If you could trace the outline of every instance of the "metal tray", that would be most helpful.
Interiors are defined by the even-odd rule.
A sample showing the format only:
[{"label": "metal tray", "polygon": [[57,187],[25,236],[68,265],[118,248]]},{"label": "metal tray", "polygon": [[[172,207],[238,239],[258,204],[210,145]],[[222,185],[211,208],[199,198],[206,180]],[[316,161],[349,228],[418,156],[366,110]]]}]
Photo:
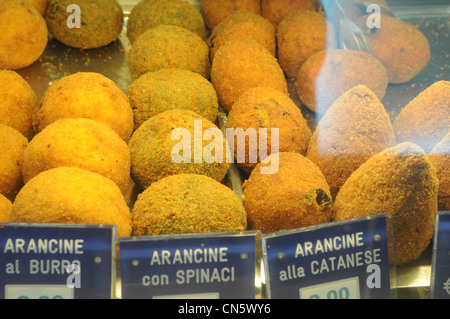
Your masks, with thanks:
[{"label": "metal tray", "polygon": [[[40,59],[29,67],[16,71],[25,78],[34,90],[39,101],[45,91],[51,83],[65,76],[78,72],[98,72],[113,80],[123,92],[127,93],[132,81],[127,65],[128,58],[127,53],[130,48],[130,44],[126,36],[126,26],[130,11],[138,0],[119,0],[124,10],[125,18],[125,25],[117,41],[103,48],[81,51],[64,45],[54,39],[50,38],[46,49]],[[450,5],[401,7],[392,7],[397,16],[419,27],[429,40],[431,48],[432,56],[428,66],[417,76],[407,83],[396,85],[389,85],[386,95],[382,101],[392,121],[405,105],[427,87],[438,80],[450,80]],[[431,247],[429,247],[418,260],[396,269],[397,285],[400,298],[426,298],[430,284],[431,264]],[[231,166],[226,182],[239,196],[242,192],[241,185],[246,176],[242,176],[236,166]],[[291,93],[291,97],[300,107],[312,129],[318,120],[314,114],[301,105],[295,93]],[[219,113],[218,124],[221,128],[226,127],[226,115],[223,111]],[[189,1],[198,8],[200,0]],[[132,202],[135,195],[131,192],[127,201]]]}]

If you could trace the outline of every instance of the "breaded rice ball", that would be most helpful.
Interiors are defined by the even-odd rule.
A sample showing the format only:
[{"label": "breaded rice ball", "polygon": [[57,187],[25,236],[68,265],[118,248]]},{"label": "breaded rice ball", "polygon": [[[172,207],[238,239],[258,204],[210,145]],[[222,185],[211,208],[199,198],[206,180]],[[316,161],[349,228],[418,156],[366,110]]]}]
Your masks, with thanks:
[{"label": "breaded rice ball", "polygon": [[70,118],[58,120],[49,125],[34,137],[23,152],[22,163],[22,173],[25,184],[32,178],[42,172],[50,169],[62,166],[76,167],[101,174],[115,182],[124,194],[127,190],[130,182],[130,158],[128,146],[112,128],[100,122],[84,118]]},{"label": "breaded rice ball", "polygon": [[32,122],[33,113],[37,107],[38,103],[35,93],[27,81],[14,71],[6,70],[0,70],[0,123],[6,125],[13,127],[17,130],[29,140],[33,137],[34,133]]},{"label": "breaded rice ball", "polygon": [[135,5],[131,11],[128,21],[127,30],[127,36],[131,43],[132,43],[142,34],[151,28],[161,24],[174,25],[185,28],[196,34],[203,39],[206,37],[206,28],[201,14],[189,1],[181,0],[142,0]]},{"label": "breaded rice ball", "polygon": [[0,223],[8,223],[10,220],[11,211],[12,207],[12,202],[4,196],[1,193],[0,196]]},{"label": "breaded rice ball", "polygon": [[29,66],[39,59],[46,47],[48,40],[48,31],[46,23],[44,19],[31,3],[26,0],[0,0],[0,69],[21,69]]},{"label": "breaded rice ball", "polygon": [[126,142],[129,140],[134,128],[133,112],[127,97],[113,81],[99,73],[85,72],[79,72],[62,78],[52,83],[44,93],[37,111],[33,115],[33,126],[37,134],[50,124],[59,119],[68,118],[86,118],[93,119],[108,125],[117,132],[122,139]]},{"label": "breaded rice ball", "polygon": [[318,11],[319,7],[319,0],[261,0],[261,15],[272,23],[276,28],[282,20],[288,15],[292,12],[300,9],[304,9],[314,11]]},{"label": "breaded rice ball", "polygon": [[410,23],[397,18],[386,15],[381,15],[381,28],[374,28],[369,30],[367,26],[367,16],[362,17],[358,23],[364,32],[367,31],[372,54],[382,62],[388,73],[389,79],[389,83],[403,83],[409,81],[421,72],[427,65],[431,56],[429,43],[426,37],[420,30]]},{"label": "breaded rice ball", "polygon": [[381,62],[370,54],[364,51],[332,49],[317,52],[308,58],[302,65],[298,74],[296,84],[296,90],[303,104],[316,113],[324,114],[329,107],[333,104],[336,99],[348,90],[357,85],[364,85],[373,91],[381,101],[385,95],[388,84],[388,78],[386,70]]},{"label": "breaded rice ball", "polygon": [[211,30],[217,25],[228,17],[232,13],[237,10],[247,10],[258,14],[262,13],[261,12],[260,0],[200,0],[200,11],[203,17],[207,27]]},{"label": "breaded rice ball", "polygon": [[221,130],[213,123],[192,111],[180,109],[173,109],[159,114],[146,121],[136,130],[128,143],[131,157],[131,171],[134,182],[142,189],[149,187],[154,182],[169,175],[180,174],[199,174],[208,176],[220,182],[226,176],[229,166],[229,161],[227,160],[228,146],[226,139]]},{"label": "breaded rice ball", "polygon": [[336,48],[337,44],[336,39],[336,34],[333,26],[322,13],[304,9],[299,9],[286,16],[278,26],[277,31],[278,58],[281,66],[288,77],[296,78],[301,67],[305,60],[315,53],[323,50]]},{"label": "breaded rice ball", "polygon": [[135,130],[145,121],[154,116],[165,111],[177,108],[182,109],[187,109],[195,112],[214,123],[218,113],[218,99],[217,94],[212,84],[205,78],[199,74],[188,70],[180,69],[161,69],[161,70],[144,74],[134,81],[131,85],[128,92],[128,98],[134,113]]},{"label": "breaded rice ball", "polygon": [[237,194],[226,186],[206,176],[193,174],[181,174],[167,177],[156,182],[138,196],[132,211],[133,236],[196,233],[227,232],[243,231],[247,229],[247,217],[243,206]]},{"label": "breaded rice ball", "polygon": [[2,194],[10,200],[13,201],[17,193],[23,185],[23,181],[21,173],[21,158],[24,150],[28,144],[28,140],[19,132],[15,129],[6,125],[0,124],[0,194]]},{"label": "breaded rice ball", "polygon": [[439,180],[439,188],[438,203],[439,211],[450,211],[450,131],[445,138],[441,142],[437,143],[430,153],[429,152],[429,157],[435,168],[437,176]]},{"label": "breaded rice ball", "polygon": [[42,16],[46,16],[45,15],[47,8],[48,4],[48,0],[28,0],[37,10]]},{"label": "breaded rice ball", "polygon": [[273,174],[261,174],[261,167],[269,164],[260,162],[252,172],[249,179],[244,182],[242,199],[248,216],[249,229],[259,230],[263,233],[275,232],[325,223],[331,221],[331,195],[326,181],[320,169],[311,161],[299,153],[289,152],[281,152],[270,156],[267,160],[279,162],[279,170]]},{"label": "breaded rice ball", "polygon": [[211,80],[219,97],[219,102],[228,113],[232,106],[243,93],[249,89],[255,87],[268,87],[276,89],[284,93],[288,94],[287,82],[282,70],[275,57],[265,48],[253,39],[243,39],[231,40],[223,44],[216,53],[212,63]]},{"label": "breaded rice ball", "polygon": [[359,85],[349,90],[336,100],[321,119],[314,131],[308,147],[307,157],[315,163],[322,171],[330,187],[330,191],[334,197],[347,178],[363,163],[373,155],[396,145],[394,131],[389,117],[383,105],[373,92],[365,86]]},{"label": "breaded rice ball", "polygon": [[254,39],[268,50],[272,55],[276,56],[276,42],[275,29],[270,22],[259,15],[250,11],[244,10],[237,10],[216,26],[212,31],[208,40],[208,45],[210,49],[210,59],[212,61],[217,50],[226,42],[233,39],[246,38]]},{"label": "breaded rice ball", "polygon": [[392,215],[393,225],[395,256],[396,264],[400,265],[417,259],[429,244],[434,232],[434,226],[435,214],[438,208],[438,179],[434,168],[430,160],[420,147],[412,143],[406,142],[385,150],[373,156],[359,167],[347,180],[340,190],[334,204],[334,220],[338,221],[388,212]]},{"label": "breaded rice ball", "polygon": [[[297,152],[305,156],[311,135],[311,131],[299,108],[295,104],[286,94],[271,88],[256,87],[249,90],[242,94],[233,107],[228,116],[227,130],[234,130],[236,138],[233,138],[235,163],[245,172],[249,173],[253,170],[257,163],[262,161],[259,146],[263,145],[267,150],[262,153],[266,156],[271,154],[272,148],[276,145],[274,151],[279,152]],[[257,144],[250,147],[248,139],[246,138],[245,149],[239,149],[238,144],[242,142],[248,129],[254,129]],[[272,145],[272,139],[273,133],[270,129],[278,129],[277,144]],[[261,137],[260,129],[267,129],[267,136],[262,138],[262,145],[259,140]],[[245,150],[245,158],[239,159],[238,156]],[[251,159],[250,153],[258,157]],[[237,133],[242,129],[242,134]],[[241,136],[241,142],[239,142],[239,136]],[[244,159],[245,163],[240,163]],[[229,139],[230,147],[231,143]]]},{"label": "breaded rice ball", "polygon": [[428,152],[450,132],[450,81],[438,81],[424,90],[404,107],[394,121],[393,126],[398,142],[404,142],[408,141],[416,144]]},{"label": "breaded rice ball", "polygon": [[[121,5],[115,0],[78,0],[74,3],[74,0],[49,0],[48,6],[45,17],[51,35],[59,41],[68,46],[83,49],[91,49],[103,47],[109,44],[117,39],[122,29],[124,21],[124,17]],[[81,22],[81,26],[73,28],[68,27],[67,22],[73,18],[69,17],[74,14],[74,11],[67,12],[70,4],[75,4],[80,7]]]},{"label": "breaded rice ball", "polygon": [[108,178],[96,173],[73,167],[59,167],[42,172],[33,178],[22,188],[13,204],[10,221],[18,223],[50,223],[103,224],[113,224],[117,226],[117,237],[131,236],[131,214],[126,202],[118,186]]},{"label": "breaded rice ball", "polygon": [[172,25],[159,25],[148,30],[136,39],[129,51],[129,68],[132,78],[136,79],[143,74],[149,72],[154,72],[166,68],[177,68],[186,69],[201,74],[204,78],[209,78],[210,73],[209,50],[207,43],[198,35],[184,28]]}]

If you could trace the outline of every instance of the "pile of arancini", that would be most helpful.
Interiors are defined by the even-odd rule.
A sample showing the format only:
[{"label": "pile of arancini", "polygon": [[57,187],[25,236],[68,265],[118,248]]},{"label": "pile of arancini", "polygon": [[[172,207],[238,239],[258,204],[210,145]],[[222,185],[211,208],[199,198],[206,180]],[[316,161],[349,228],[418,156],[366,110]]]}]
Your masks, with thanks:
[{"label": "pile of arancini", "polygon": [[[415,260],[432,239],[435,211],[449,208],[448,186],[450,87],[447,81],[437,82],[404,107],[402,113],[392,123],[381,101],[388,83],[403,83],[421,72],[429,61],[429,46],[419,30],[409,31],[410,26],[401,20],[389,20],[388,27],[403,35],[389,53],[381,44],[389,35],[382,32],[372,34],[370,39],[375,49],[373,55],[338,49],[333,25],[319,9],[316,1],[239,0],[201,1],[199,11],[187,2],[144,0],[131,11],[128,33],[130,43],[129,66],[133,81],[127,96],[110,80],[99,74],[86,72],[69,75],[51,84],[39,102],[26,81],[13,71],[0,71],[0,82],[9,83],[8,90],[0,86],[1,138],[10,143],[0,157],[6,172],[0,172],[0,222],[116,223],[119,236],[228,231],[255,229],[268,233],[390,211],[393,221],[397,264]],[[267,130],[266,140],[257,138],[257,157],[251,162],[248,156],[238,158],[236,149],[229,149],[225,133],[216,123],[219,105],[228,118],[226,129]],[[117,28],[122,29],[120,18],[111,26],[110,33],[102,43],[92,43],[87,35],[58,32],[58,6],[64,5],[63,0],[49,0],[46,20],[57,24],[49,29],[58,40],[70,46],[84,48],[104,46],[117,38]],[[229,155],[237,162],[245,179],[241,198],[226,185]],[[24,68],[5,52],[0,40],[0,69]],[[17,60],[34,62],[42,53],[45,43],[23,54],[34,53],[28,60],[16,54]],[[319,115],[313,126],[304,115],[305,107]],[[196,132],[209,133],[209,140],[200,140],[200,150],[196,148]],[[0,15],[14,7],[8,0],[0,0]],[[139,193],[132,203],[126,195],[131,188]],[[375,66],[378,75],[369,77],[368,64]],[[111,20],[93,7],[88,8],[104,19]],[[298,103],[288,86],[294,82]],[[269,174],[262,173],[268,166],[277,167]],[[277,151],[271,152],[276,136]],[[30,10],[38,24],[43,22]],[[213,144],[212,137],[224,139]],[[236,135],[233,145],[243,136]],[[410,58],[418,61],[404,64]],[[337,83],[336,76],[346,80]],[[174,157],[183,161],[175,164]]]}]

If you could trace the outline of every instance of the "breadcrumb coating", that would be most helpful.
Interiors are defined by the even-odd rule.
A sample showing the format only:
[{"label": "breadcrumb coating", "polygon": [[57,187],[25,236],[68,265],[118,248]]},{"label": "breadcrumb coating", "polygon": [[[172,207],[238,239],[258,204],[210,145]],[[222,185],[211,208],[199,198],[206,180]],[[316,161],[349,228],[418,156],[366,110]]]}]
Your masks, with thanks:
[{"label": "breadcrumb coating", "polygon": [[242,198],[248,217],[249,229],[259,230],[263,233],[267,233],[303,227],[324,223],[331,221],[331,196],[328,185],[320,169],[311,161],[299,153],[287,152],[282,152],[277,154],[273,154],[267,159],[276,160],[278,155],[279,169],[275,174],[261,174],[260,168],[268,163],[259,163],[252,172],[249,179],[245,181]]},{"label": "breadcrumb coating", "polygon": [[127,97],[113,81],[99,73],[87,72],[79,72],[62,78],[52,83],[44,93],[41,102],[33,115],[33,126],[37,134],[45,128],[45,127],[59,119],[68,118],[86,118],[98,121],[108,125],[115,130],[124,141],[128,141],[134,129],[134,124],[133,113]]},{"label": "breadcrumb coating", "polygon": [[133,230],[133,235],[152,235],[221,232],[245,231],[247,227],[247,218],[245,210],[238,196],[226,186],[206,176],[191,174],[181,174],[167,177],[154,183],[139,196],[132,210]]},{"label": "breadcrumb coating", "polygon": [[334,204],[334,217],[336,221],[389,212],[392,217],[394,237],[395,259],[397,265],[405,264],[418,258],[429,244],[434,232],[434,226],[435,214],[438,208],[438,192],[439,182],[434,168],[429,158],[419,146],[406,142],[385,150],[373,156],[359,167],[347,180],[340,190]]},{"label": "breadcrumb coating", "polygon": [[141,0],[133,8],[130,13],[127,26],[127,36],[132,44],[135,40],[146,31],[153,27],[163,24],[179,26],[191,31],[203,39],[206,37],[206,30],[202,15],[200,13],[189,1],[179,0]]},{"label": "breadcrumb coating", "polygon": [[395,132],[398,142],[411,142],[418,145],[428,152],[450,132],[450,81],[439,81],[434,83],[423,91],[403,108],[393,123]]},{"label": "breadcrumb coating", "polygon": [[13,128],[2,124],[0,124],[0,194],[2,194],[12,202],[18,192],[23,185],[23,181],[21,171],[22,167],[21,160],[24,151],[28,144],[28,140],[19,132]]},{"label": "breadcrumb coating", "polygon": [[114,182],[100,174],[73,167],[57,167],[43,172],[31,179],[21,190],[14,201],[11,213],[11,222],[26,223],[66,223],[89,224],[113,224],[117,226],[117,237],[130,236],[131,232],[131,214],[123,195],[118,187]]},{"label": "breadcrumb coating", "polygon": [[217,92],[220,104],[224,107],[225,110],[230,111],[232,106],[243,93],[249,89],[255,87],[270,87],[278,90],[288,95],[287,83],[283,72],[275,57],[265,48],[253,39],[239,39],[231,40],[223,44],[216,53],[212,63],[211,80]]},{"label": "breadcrumb coating", "polygon": [[336,100],[319,122],[311,138],[306,156],[319,166],[326,178],[333,196],[334,197],[347,178],[363,163],[373,155],[396,145],[394,131],[389,116],[385,110],[383,105],[373,92],[365,86],[359,85],[349,90]]},{"label": "breadcrumb coating", "polygon": [[82,118],[59,119],[45,128],[33,138],[23,152],[22,161],[22,176],[25,183],[43,171],[62,166],[76,167],[101,174],[115,182],[124,194],[127,190],[130,183],[130,158],[128,146],[112,128],[98,121]]},{"label": "breadcrumb coating", "polygon": [[38,102],[35,93],[28,82],[16,72],[11,70],[0,70],[0,123],[14,128],[17,130],[29,140],[34,136],[34,130],[32,124],[32,119],[33,113],[38,106]]}]

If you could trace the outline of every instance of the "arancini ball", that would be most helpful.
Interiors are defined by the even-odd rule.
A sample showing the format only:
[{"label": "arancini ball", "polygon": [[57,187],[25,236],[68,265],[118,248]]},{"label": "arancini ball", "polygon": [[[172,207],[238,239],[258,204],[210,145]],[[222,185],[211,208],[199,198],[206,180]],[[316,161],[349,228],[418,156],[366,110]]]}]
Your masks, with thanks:
[{"label": "arancini ball", "polygon": [[117,237],[131,236],[131,217],[130,210],[119,188],[114,182],[100,174],[73,167],[57,167],[43,172],[31,179],[21,190],[13,203],[10,221],[18,223],[41,223],[112,224],[117,226]]},{"label": "arancini ball", "polygon": [[68,21],[73,13],[73,11],[68,10],[70,5],[75,3],[73,0],[49,0],[48,6],[45,17],[49,30],[50,34],[59,41],[68,46],[81,49],[93,49],[103,47],[111,43],[117,39],[122,29],[124,22],[124,15],[121,6],[117,0],[98,0],[94,1],[88,0],[77,0],[75,4],[79,6],[81,23],[80,27],[76,27],[72,28],[68,26]]},{"label": "arancini ball", "polygon": [[230,40],[242,38],[247,38],[254,39],[263,46],[274,56],[276,55],[276,40],[275,29],[271,23],[256,13],[246,10],[236,10],[212,30],[208,39],[208,45],[210,49],[210,59],[213,60],[216,52],[224,43]]},{"label": "arancini ball", "polygon": [[279,162],[278,171],[273,174],[263,174],[261,168],[269,164],[264,162],[258,164],[243,185],[243,191],[242,200],[248,216],[248,228],[254,230],[259,230],[263,233],[268,233],[321,224],[331,221],[331,196],[328,185],[320,169],[310,160],[301,154],[292,152],[282,152],[269,156],[266,160]]},{"label": "arancini ball", "polygon": [[129,52],[128,64],[130,73],[133,79],[135,79],[148,72],[153,72],[167,68],[177,68],[186,69],[200,74],[207,79],[210,75],[209,49],[204,39],[187,29],[173,25],[158,25],[146,31],[134,41]]},{"label": "arancini ball", "polygon": [[255,40],[244,38],[227,41],[222,45],[216,53],[212,63],[211,80],[218,95],[219,102],[228,113],[233,105],[242,94],[249,89],[255,87],[268,87],[276,89],[284,93],[288,94],[288,88],[286,79],[283,72],[276,58],[264,47]]},{"label": "arancini ball", "polygon": [[133,236],[196,233],[227,232],[245,231],[247,227],[247,216],[244,208],[237,194],[231,189],[215,180],[203,175],[189,174],[182,174],[166,177],[154,183],[138,196],[132,211]]},{"label": "arancini ball", "polygon": [[31,3],[26,0],[0,0],[0,69],[10,69],[12,70],[21,69],[29,66],[39,59],[46,47],[48,42],[48,31],[46,23],[43,17]]},{"label": "arancini ball", "polygon": [[131,10],[127,26],[127,36],[131,43],[132,43],[142,34],[149,29],[162,24],[179,26],[189,30],[201,37],[203,40],[206,36],[206,30],[202,15],[200,13],[189,1],[181,0],[141,0]]},{"label": "arancini ball", "polygon": [[412,143],[406,142],[397,145],[372,156],[365,162],[349,177],[341,188],[336,198],[333,206],[334,220],[338,221],[389,212],[392,217],[395,254],[396,265],[401,265],[417,259],[429,244],[434,232],[435,215],[438,208],[438,192],[439,182],[434,168],[430,160],[421,148]]},{"label": "arancini ball", "polygon": [[134,127],[133,113],[127,97],[113,81],[101,74],[90,72],[81,72],[66,76],[52,83],[44,93],[41,102],[33,116],[33,126],[37,134],[51,123],[59,119],[66,118],[86,118],[93,119],[108,125],[115,130],[126,143],[132,134]]},{"label": "arancini ball", "polygon": [[128,146],[112,128],[100,122],[85,118],[69,118],[55,121],[46,127],[31,140],[23,153],[22,160],[22,177],[25,184],[33,177],[44,171],[61,166],[76,167],[101,174],[115,182],[124,194],[127,190],[130,183],[130,158]]},{"label": "arancini ball", "polygon": [[321,13],[304,9],[299,9],[286,16],[278,26],[277,31],[278,58],[279,63],[286,74],[289,78],[296,78],[303,63],[311,56],[315,53],[321,51],[328,49],[333,49],[337,47],[336,32],[331,22]]},{"label": "arancini ball", "polygon": [[35,93],[28,82],[16,72],[11,70],[0,70],[0,123],[14,128],[17,130],[29,140],[33,137],[34,133],[32,122],[32,117],[38,105],[37,98]]},{"label": "arancini ball", "polygon": [[144,122],[153,116],[168,110],[177,108],[182,109],[187,109],[196,112],[212,122],[215,122],[218,112],[219,105],[217,94],[212,84],[205,78],[199,74],[185,69],[162,69],[157,71],[145,73],[133,82],[130,87],[128,93],[128,98],[134,114],[135,130]]},{"label": "arancini ball", "polygon": [[394,129],[398,142],[411,142],[419,146],[427,152],[428,152],[450,132],[450,81],[438,81],[428,87],[420,93],[405,106],[402,109],[393,122]]},{"label": "arancini ball", "polygon": [[28,140],[19,132],[15,129],[6,125],[0,124],[0,194],[2,194],[10,200],[13,201],[17,193],[23,185],[23,181],[21,173],[21,159],[24,151],[28,144]]},{"label": "arancini ball", "polygon": [[[243,93],[233,106],[228,115],[227,130],[233,130],[236,137],[233,140],[234,156],[238,166],[246,173],[250,173],[256,165],[273,151],[278,152],[297,152],[305,156],[311,135],[311,131],[299,108],[286,94],[271,88],[255,87]],[[247,139],[244,145],[242,141],[249,129],[254,131],[255,144],[251,145]],[[239,137],[245,148],[240,150],[239,142]],[[245,157],[239,160],[240,154],[245,150]],[[274,135],[272,129],[278,129],[278,134]],[[266,151],[261,151],[260,147],[264,147]],[[241,128],[243,134],[238,133]],[[250,152],[254,156],[252,161]],[[272,143],[273,138],[277,139]],[[265,128],[265,132],[260,130]],[[229,139],[230,148],[232,147]],[[267,136],[263,137],[266,132]]]},{"label": "arancini ball", "polygon": [[260,15],[261,11],[260,0],[200,0],[200,11],[204,19],[206,26],[211,30],[218,24],[228,17],[232,13],[237,10],[247,10],[255,13]]},{"label": "arancini ball", "polygon": [[128,144],[130,149],[132,178],[137,186],[142,189],[148,188],[151,184],[164,177],[177,174],[199,174],[208,176],[220,182],[225,178],[229,167],[228,154],[228,143],[222,131],[213,123],[193,111],[180,109],[173,109],[154,116],[143,123],[133,134]]}]

